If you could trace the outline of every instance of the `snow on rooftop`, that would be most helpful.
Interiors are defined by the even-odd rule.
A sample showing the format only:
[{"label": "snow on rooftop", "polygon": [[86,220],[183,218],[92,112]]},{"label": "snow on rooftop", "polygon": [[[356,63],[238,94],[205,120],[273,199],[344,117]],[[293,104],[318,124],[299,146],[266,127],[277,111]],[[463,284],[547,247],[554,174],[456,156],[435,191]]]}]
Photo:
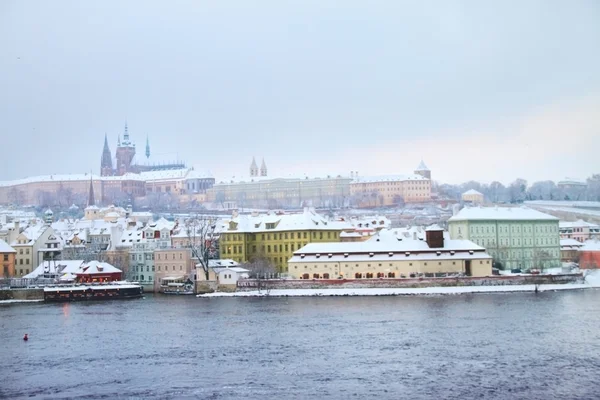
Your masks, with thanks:
[{"label": "snow on rooftop", "polygon": [[598,240],[587,240],[579,250],[582,251],[600,251],[600,241]]},{"label": "snow on rooftop", "polygon": [[0,253],[16,253],[16,250],[9,245],[4,241],[0,239]]},{"label": "snow on rooftop", "polygon": [[189,171],[188,167],[183,169],[164,170],[152,171],[144,171],[139,174],[143,180],[148,181],[179,180],[184,179]]},{"label": "snow on rooftop", "polygon": [[89,181],[91,177],[91,179],[100,181],[101,177],[97,175],[86,174],[62,174],[52,175],[36,176],[30,177],[9,181],[0,181],[0,187],[12,186],[24,184],[41,182],[64,181]]},{"label": "snow on rooftop", "polygon": [[294,182],[301,181],[308,181],[323,180],[332,179],[330,180],[341,179],[350,180],[352,179],[341,175],[332,175],[324,177],[310,177],[306,175],[287,175],[289,176],[275,177],[264,177],[260,176],[254,177],[238,176],[234,176],[229,179],[222,179],[217,182],[215,186],[223,185],[236,184],[244,184],[259,183],[263,182],[267,183],[275,181],[290,181]]},{"label": "snow on rooftop", "polygon": [[482,193],[476,190],[472,189],[469,190],[463,193],[463,195],[483,195]]},{"label": "snow on rooftop", "polygon": [[61,261],[49,262],[50,261],[43,262],[30,273],[24,276],[24,278],[29,279],[33,279],[45,274],[74,273],[80,268],[84,261],[82,260],[59,260]]},{"label": "snow on rooftop", "polygon": [[304,212],[293,214],[276,214],[272,213],[259,215],[241,215],[235,218],[230,219],[224,232],[276,232],[306,230],[353,230],[352,225],[346,222],[329,220],[311,210],[305,210]]},{"label": "snow on rooftop", "polygon": [[599,228],[600,226],[600,225],[587,222],[580,219],[581,220],[573,221],[575,222],[567,221],[560,221],[559,223],[559,227],[562,228],[577,228],[584,227],[595,228]]},{"label": "snow on rooftop", "polygon": [[444,248],[430,248],[425,240],[405,239],[401,241],[384,241],[378,242],[373,240],[361,242],[340,242],[310,243],[298,250],[294,252],[294,255],[309,254],[320,254],[325,257],[330,253],[342,254],[347,253],[383,253],[387,254],[390,252],[398,253],[413,252],[433,252],[442,251],[446,252],[453,251],[484,251],[484,248],[468,240],[444,240]]},{"label": "snow on rooftop", "polygon": [[558,221],[558,218],[527,207],[465,207],[456,214],[447,221],[451,222],[456,221],[481,220],[504,220],[508,221],[513,220],[533,220]]},{"label": "snow on rooftop", "polygon": [[389,182],[394,182],[417,181],[429,181],[429,179],[420,175],[414,174],[408,175],[391,175],[369,176],[360,176],[355,178],[351,183],[366,183]]},{"label": "snow on rooftop", "polygon": [[574,239],[568,238],[564,239],[560,239],[560,244],[561,248],[564,247],[573,247],[578,248],[583,246],[583,243],[580,242]]}]

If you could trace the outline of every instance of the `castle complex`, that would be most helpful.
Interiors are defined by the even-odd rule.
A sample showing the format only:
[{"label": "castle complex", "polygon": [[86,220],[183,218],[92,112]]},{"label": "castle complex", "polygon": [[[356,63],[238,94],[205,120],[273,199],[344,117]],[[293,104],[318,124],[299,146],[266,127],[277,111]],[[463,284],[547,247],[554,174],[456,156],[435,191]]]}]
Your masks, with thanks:
[{"label": "castle complex", "polygon": [[126,122],[122,141],[119,135],[113,165],[113,160],[108,143],[108,137],[105,135],[104,145],[101,160],[101,176],[122,176],[128,173],[137,173],[149,171],[184,169],[186,167],[184,163],[180,162],[170,162],[164,163],[152,161],[151,158],[149,139],[146,140],[145,157],[144,163],[135,163],[136,149],[135,143],[131,142],[127,124]]}]

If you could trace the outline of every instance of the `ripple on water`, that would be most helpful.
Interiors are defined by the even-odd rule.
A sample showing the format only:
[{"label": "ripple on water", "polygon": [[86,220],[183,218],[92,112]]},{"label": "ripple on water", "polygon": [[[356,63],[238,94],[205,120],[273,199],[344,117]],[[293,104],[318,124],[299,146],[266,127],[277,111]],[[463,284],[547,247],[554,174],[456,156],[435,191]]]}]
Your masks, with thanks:
[{"label": "ripple on water", "polygon": [[[69,303],[67,313],[62,306],[42,305],[0,307],[2,360],[10,360],[11,368],[4,369],[0,397],[65,399],[90,398],[162,399],[167,398],[231,399],[382,398],[510,399],[514,398],[543,399],[596,398],[599,390],[597,372],[600,366],[600,291],[544,293],[542,297],[529,294],[428,297],[213,299],[209,302],[187,297],[169,298],[148,296],[145,300],[86,304]],[[31,340],[25,344],[21,339],[24,330],[30,334]]]}]

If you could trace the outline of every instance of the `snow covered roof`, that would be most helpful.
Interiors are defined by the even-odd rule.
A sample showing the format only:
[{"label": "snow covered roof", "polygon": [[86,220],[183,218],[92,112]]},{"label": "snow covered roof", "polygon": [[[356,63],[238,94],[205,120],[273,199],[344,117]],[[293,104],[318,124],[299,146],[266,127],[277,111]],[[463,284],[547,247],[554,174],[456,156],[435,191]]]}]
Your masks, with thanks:
[{"label": "snow covered roof", "polygon": [[598,240],[587,240],[579,250],[583,252],[584,251],[600,251],[600,241]]},{"label": "snow covered roof", "polygon": [[310,178],[306,175],[296,176],[298,175],[290,175],[288,176],[275,178],[271,177],[265,177],[261,176],[253,177],[238,176],[234,176],[229,179],[223,179],[218,181],[215,186],[223,185],[240,184],[265,183],[286,181],[291,182],[307,181],[326,180],[330,179],[335,180],[341,179],[350,181],[352,179],[350,178],[339,175],[333,175],[325,177],[314,177]]},{"label": "snow covered roof", "polygon": [[485,220],[498,220],[509,221],[513,220],[558,221],[558,218],[526,207],[466,207],[462,209],[448,220],[449,222],[458,221]]},{"label": "snow covered roof", "polygon": [[190,169],[185,178],[188,179],[205,179],[214,178],[212,172],[206,169],[200,168],[195,166]]},{"label": "snow covered roof", "polygon": [[583,246],[583,243],[580,242],[574,239],[566,238],[568,239],[560,239],[560,243],[561,249],[564,248],[578,248]]},{"label": "snow covered roof", "polygon": [[0,187],[7,187],[32,183],[55,182],[59,181],[72,182],[82,181],[89,182],[90,180],[97,181],[111,181],[134,180],[143,181],[145,177],[140,174],[128,173],[121,176],[101,176],[85,173],[83,174],[58,174],[28,177],[9,181],[0,181]]},{"label": "snow covered roof", "polygon": [[30,273],[24,276],[24,278],[33,279],[45,274],[49,274],[53,275],[61,273],[73,273],[78,270],[81,265],[83,264],[84,260],[59,260],[61,261],[49,262],[50,261],[43,262]]},{"label": "snow covered roof", "polygon": [[599,228],[600,226],[600,225],[587,222],[580,219],[576,221],[572,222],[568,221],[560,221],[559,224],[559,228],[577,228],[584,227],[595,228]]},{"label": "snow covered roof", "polygon": [[175,222],[173,222],[169,221],[162,217],[156,221],[152,221],[148,222],[144,229],[145,230],[159,231],[166,230],[170,231],[174,229],[175,225]]},{"label": "snow covered roof", "polygon": [[429,171],[429,169],[425,164],[423,160],[421,160],[416,170],[417,171]]},{"label": "snow covered roof", "polygon": [[245,232],[249,233],[256,232],[276,232],[306,230],[351,230],[354,228],[349,223],[338,221],[331,221],[311,210],[305,210],[303,213],[287,214],[246,215],[242,215],[231,219],[224,233],[233,232]]},{"label": "snow covered roof", "polygon": [[469,190],[463,193],[463,195],[483,195],[482,193],[476,190],[472,189]]},{"label": "snow covered roof", "polygon": [[429,181],[429,179],[420,175],[414,174],[408,175],[392,175],[370,176],[360,176],[356,178],[351,182],[355,184],[362,183],[392,182],[418,181]]},{"label": "snow covered roof", "polygon": [[147,182],[157,181],[178,180],[183,180],[186,176],[189,170],[187,167],[183,169],[164,170],[150,171],[145,171],[140,173],[140,177]]},{"label": "snow covered roof", "polygon": [[101,274],[112,273],[118,273],[122,272],[122,271],[108,263],[104,262],[101,262],[94,260],[80,266],[77,271],[72,272],[77,275]]},{"label": "snow covered roof", "polygon": [[430,248],[425,241],[408,239],[394,242],[387,241],[383,242],[370,241],[362,242],[316,243],[310,243],[294,252],[290,262],[312,261],[321,260],[341,261],[388,260],[392,258],[404,260],[409,259],[437,259],[492,258],[486,253],[484,248],[468,240],[444,240],[444,248]]},{"label": "snow covered roof", "polygon": [[9,245],[4,241],[0,239],[0,253],[16,253],[16,250]]},{"label": "snow covered roof", "polygon": [[558,182],[557,181],[557,185],[572,185],[583,186],[587,186],[587,182],[584,181],[579,179],[567,177],[566,178]]},{"label": "snow covered roof", "polygon": [[220,259],[216,260],[209,260],[209,268],[226,267],[236,267],[240,264],[239,263],[233,260],[229,259]]},{"label": "snow covered roof", "polygon": [[387,241],[379,242],[371,240],[363,242],[336,242],[310,243],[293,253],[295,254],[303,254],[315,253],[326,254],[331,253],[368,252],[401,252],[403,253],[408,251],[423,252],[450,251],[466,251],[470,250],[477,251],[484,251],[484,248],[468,240],[457,239],[455,240],[444,240],[444,248],[430,248],[425,240],[404,239],[400,241]]},{"label": "snow covered roof", "polygon": [[54,175],[34,176],[16,180],[0,182],[0,186],[11,186],[24,184],[31,183],[43,182],[64,181],[89,181],[91,177],[91,179],[95,180],[99,180],[102,178],[100,176],[84,173],[86,174],[62,174]]}]

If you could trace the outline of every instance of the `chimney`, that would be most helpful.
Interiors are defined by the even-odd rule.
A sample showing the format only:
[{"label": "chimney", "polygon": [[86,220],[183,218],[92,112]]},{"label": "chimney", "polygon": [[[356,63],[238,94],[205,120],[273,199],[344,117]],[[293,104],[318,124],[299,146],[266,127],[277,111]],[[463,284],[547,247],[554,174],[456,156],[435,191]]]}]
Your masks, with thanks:
[{"label": "chimney", "polygon": [[434,225],[426,229],[426,241],[429,248],[444,248],[444,232],[442,228],[436,225]]}]

